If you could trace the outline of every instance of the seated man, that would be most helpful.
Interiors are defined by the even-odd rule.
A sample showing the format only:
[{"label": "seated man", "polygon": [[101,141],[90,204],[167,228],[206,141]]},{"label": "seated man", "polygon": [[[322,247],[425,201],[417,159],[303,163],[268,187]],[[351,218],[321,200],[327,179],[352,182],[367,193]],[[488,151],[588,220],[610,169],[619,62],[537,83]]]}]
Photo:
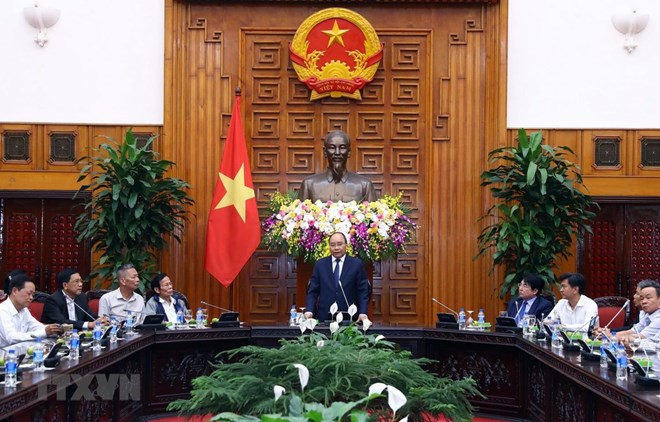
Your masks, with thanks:
[{"label": "seated man", "polygon": [[117,273],[119,284],[118,288],[105,294],[100,298],[99,305],[99,315],[109,317],[107,318],[115,317],[118,322],[125,321],[129,311],[133,312],[133,318],[134,324],[140,323],[144,314],[144,298],[134,292],[139,287],[139,275],[133,264],[123,264],[118,270]]},{"label": "seated man", "polygon": [[518,288],[519,297],[509,303],[506,314],[514,319],[519,327],[525,315],[535,315],[538,321],[542,321],[545,316],[549,315],[553,307],[552,303],[539,295],[543,290],[545,282],[539,275],[528,273],[523,275],[523,280],[519,283]]},{"label": "seated man", "polygon": [[646,287],[642,287],[639,295],[641,302],[640,321],[628,330],[616,332],[616,336],[617,340],[627,344],[632,335],[638,335],[641,339],[648,338],[653,339],[656,335],[660,334],[660,283],[648,280],[644,280]]},{"label": "seated man", "polygon": [[36,320],[31,314],[28,307],[32,301],[36,289],[33,281],[27,274],[20,274],[12,277],[9,287],[10,293],[8,299],[0,304],[0,348],[17,343],[31,340],[37,337],[45,337],[59,332],[61,327],[57,324],[53,324],[45,325]]},{"label": "seated man", "polygon": [[574,331],[587,332],[589,328],[590,323],[593,319],[595,325],[598,326],[598,309],[597,305],[594,301],[583,294],[586,283],[584,276],[578,273],[566,273],[559,276],[561,284],[560,291],[562,297],[552,310],[546,320],[557,320],[567,331]]},{"label": "seated man", "polygon": [[180,299],[173,298],[173,284],[169,277],[164,273],[159,273],[151,279],[151,287],[155,294],[147,301],[145,312],[148,316],[155,314],[164,315],[164,321],[173,322],[177,323],[177,312],[186,313],[186,308],[185,303]]},{"label": "seated man", "polygon": [[97,317],[88,307],[86,295],[82,294],[82,288],[83,282],[79,273],[73,269],[64,269],[58,273],[56,278],[58,287],[58,290],[46,299],[42,315],[42,322],[47,323],[72,324],[74,328],[79,330],[86,329],[92,330],[95,326]]}]

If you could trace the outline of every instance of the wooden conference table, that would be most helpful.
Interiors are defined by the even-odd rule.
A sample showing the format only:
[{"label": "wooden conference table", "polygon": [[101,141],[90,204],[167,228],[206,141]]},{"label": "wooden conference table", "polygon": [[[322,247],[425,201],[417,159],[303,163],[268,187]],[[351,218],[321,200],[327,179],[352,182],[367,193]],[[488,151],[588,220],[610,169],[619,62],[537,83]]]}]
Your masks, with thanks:
[{"label": "wooden conference table", "polygon": [[[616,381],[613,371],[601,370],[597,362],[580,361],[578,353],[552,350],[544,343],[528,340],[514,334],[418,328],[375,326],[369,332],[382,334],[416,356],[437,360],[429,369],[440,375],[458,378],[472,375],[487,398],[472,401],[482,412],[499,415],[534,420],[563,421],[660,421],[660,388],[651,389],[638,386],[631,375],[627,382]],[[234,328],[177,330],[144,333],[97,352],[85,351],[75,365],[64,358],[57,368],[41,373],[24,372],[22,382],[14,391],[0,389],[0,417],[14,421],[33,420],[105,420],[134,421],[140,416],[163,413],[171,401],[188,396],[191,379],[211,371],[209,362],[214,360],[217,353],[244,345],[276,346],[279,338],[293,338],[301,334],[298,328],[285,326],[247,326]]]}]

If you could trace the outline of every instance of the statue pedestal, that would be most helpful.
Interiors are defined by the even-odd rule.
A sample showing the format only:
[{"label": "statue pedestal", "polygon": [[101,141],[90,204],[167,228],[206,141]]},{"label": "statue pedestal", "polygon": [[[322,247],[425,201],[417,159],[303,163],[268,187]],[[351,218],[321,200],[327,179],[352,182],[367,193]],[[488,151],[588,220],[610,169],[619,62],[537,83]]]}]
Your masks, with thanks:
[{"label": "statue pedestal", "polygon": [[[306,305],[306,295],[307,287],[313,273],[314,264],[306,262],[301,258],[297,258],[296,271],[296,294],[294,302],[298,308]],[[372,298],[374,266],[372,262],[365,264],[365,268],[369,282],[371,286],[371,290],[370,294],[368,312],[369,319],[372,319],[373,307]]]}]

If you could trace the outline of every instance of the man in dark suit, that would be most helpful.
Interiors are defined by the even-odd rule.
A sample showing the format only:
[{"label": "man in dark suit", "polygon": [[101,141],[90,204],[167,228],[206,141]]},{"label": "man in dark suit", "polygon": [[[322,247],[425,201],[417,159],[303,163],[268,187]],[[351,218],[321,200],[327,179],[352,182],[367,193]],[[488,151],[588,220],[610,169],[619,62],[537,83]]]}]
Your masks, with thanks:
[{"label": "man in dark suit", "polygon": [[330,237],[329,241],[331,256],[320,259],[316,262],[307,290],[305,318],[315,317],[321,320],[330,319],[329,311],[332,304],[336,302],[338,306],[338,310],[343,312],[347,311],[349,306],[354,304],[357,308],[358,320],[367,319],[367,313],[370,290],[370,284],[362,261],[346,254],[347,246],[347,240],[345,234],[337,232]]},{"label": "man in dark suit", "polygon": [[547,317],[552,310],[554,305],[546,299],[540,296],[545,284],[544,280],[536,274],[526,273],[523,278],[518,287],[519,297],[510,301],[507,310],[507,315],[515,319],[519,326],[525,315],[535,315],[539,322],[545,317]]},{"label": "man in dark suit", "polygon": [[74,328],[79,330],[86,329],[92,330],[96,323],[97,316],[88,308],[86,295],[82,294],[82,279],[79,273],[73,269],[64,269],[57,274],[57,284],[59,289],[47,298],[44,307],[42,315],[42,322],[47,323],[72,324]]}]

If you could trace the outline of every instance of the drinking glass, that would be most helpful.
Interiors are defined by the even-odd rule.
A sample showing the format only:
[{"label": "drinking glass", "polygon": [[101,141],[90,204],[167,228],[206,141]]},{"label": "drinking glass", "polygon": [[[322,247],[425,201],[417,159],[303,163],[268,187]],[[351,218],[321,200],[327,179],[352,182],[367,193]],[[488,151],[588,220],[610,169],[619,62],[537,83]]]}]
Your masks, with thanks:
[{"label": "drinking glass", "polygon": [[634,357],[636,352],[639,348],[641,344],[641,339],[638,333],[630,333],[628,337],[628,344],[629,346],[632,351],[632,357]]},{"label": "drinking glass", "polygon": [[508,313],[505,309],[505,311],[499,311],[498,316],[501,317],[508,317]]},{"label": "drinking glass", "polygon": [[472,326],[474,321],[472,317],[472,312],[473,314],[474,310],[467,310],[468,316],[468,317],[466,320],[466,326],[467,328],[471,328]]},{"label": "drinking glass", "polygon": [[186,309],[184,312],[184,320],[186,325],[185,328],[189,330],[190,326],[189,322],[193,319],[193,314],[191,309]]},{"label": "drinking glass", "polygon": [[206,326],[208,322],[208,308],[204,308],[202,309],[203,319],[203,325]]},{"label": "drinking glass", "polygon": [[299,324],[305,321],[305,311],[306,307],[299,307],[300,311],[297,316],[297,320],[298,324]]},{"label": "drinking glass", "polygon": [[527,321],[527,324],[525,324],[526,333],[524,333],[530,337],[533,333],[533,328],[536,324],[536,316],[534,315],[528,315],[530,314],[524,316]]}]

